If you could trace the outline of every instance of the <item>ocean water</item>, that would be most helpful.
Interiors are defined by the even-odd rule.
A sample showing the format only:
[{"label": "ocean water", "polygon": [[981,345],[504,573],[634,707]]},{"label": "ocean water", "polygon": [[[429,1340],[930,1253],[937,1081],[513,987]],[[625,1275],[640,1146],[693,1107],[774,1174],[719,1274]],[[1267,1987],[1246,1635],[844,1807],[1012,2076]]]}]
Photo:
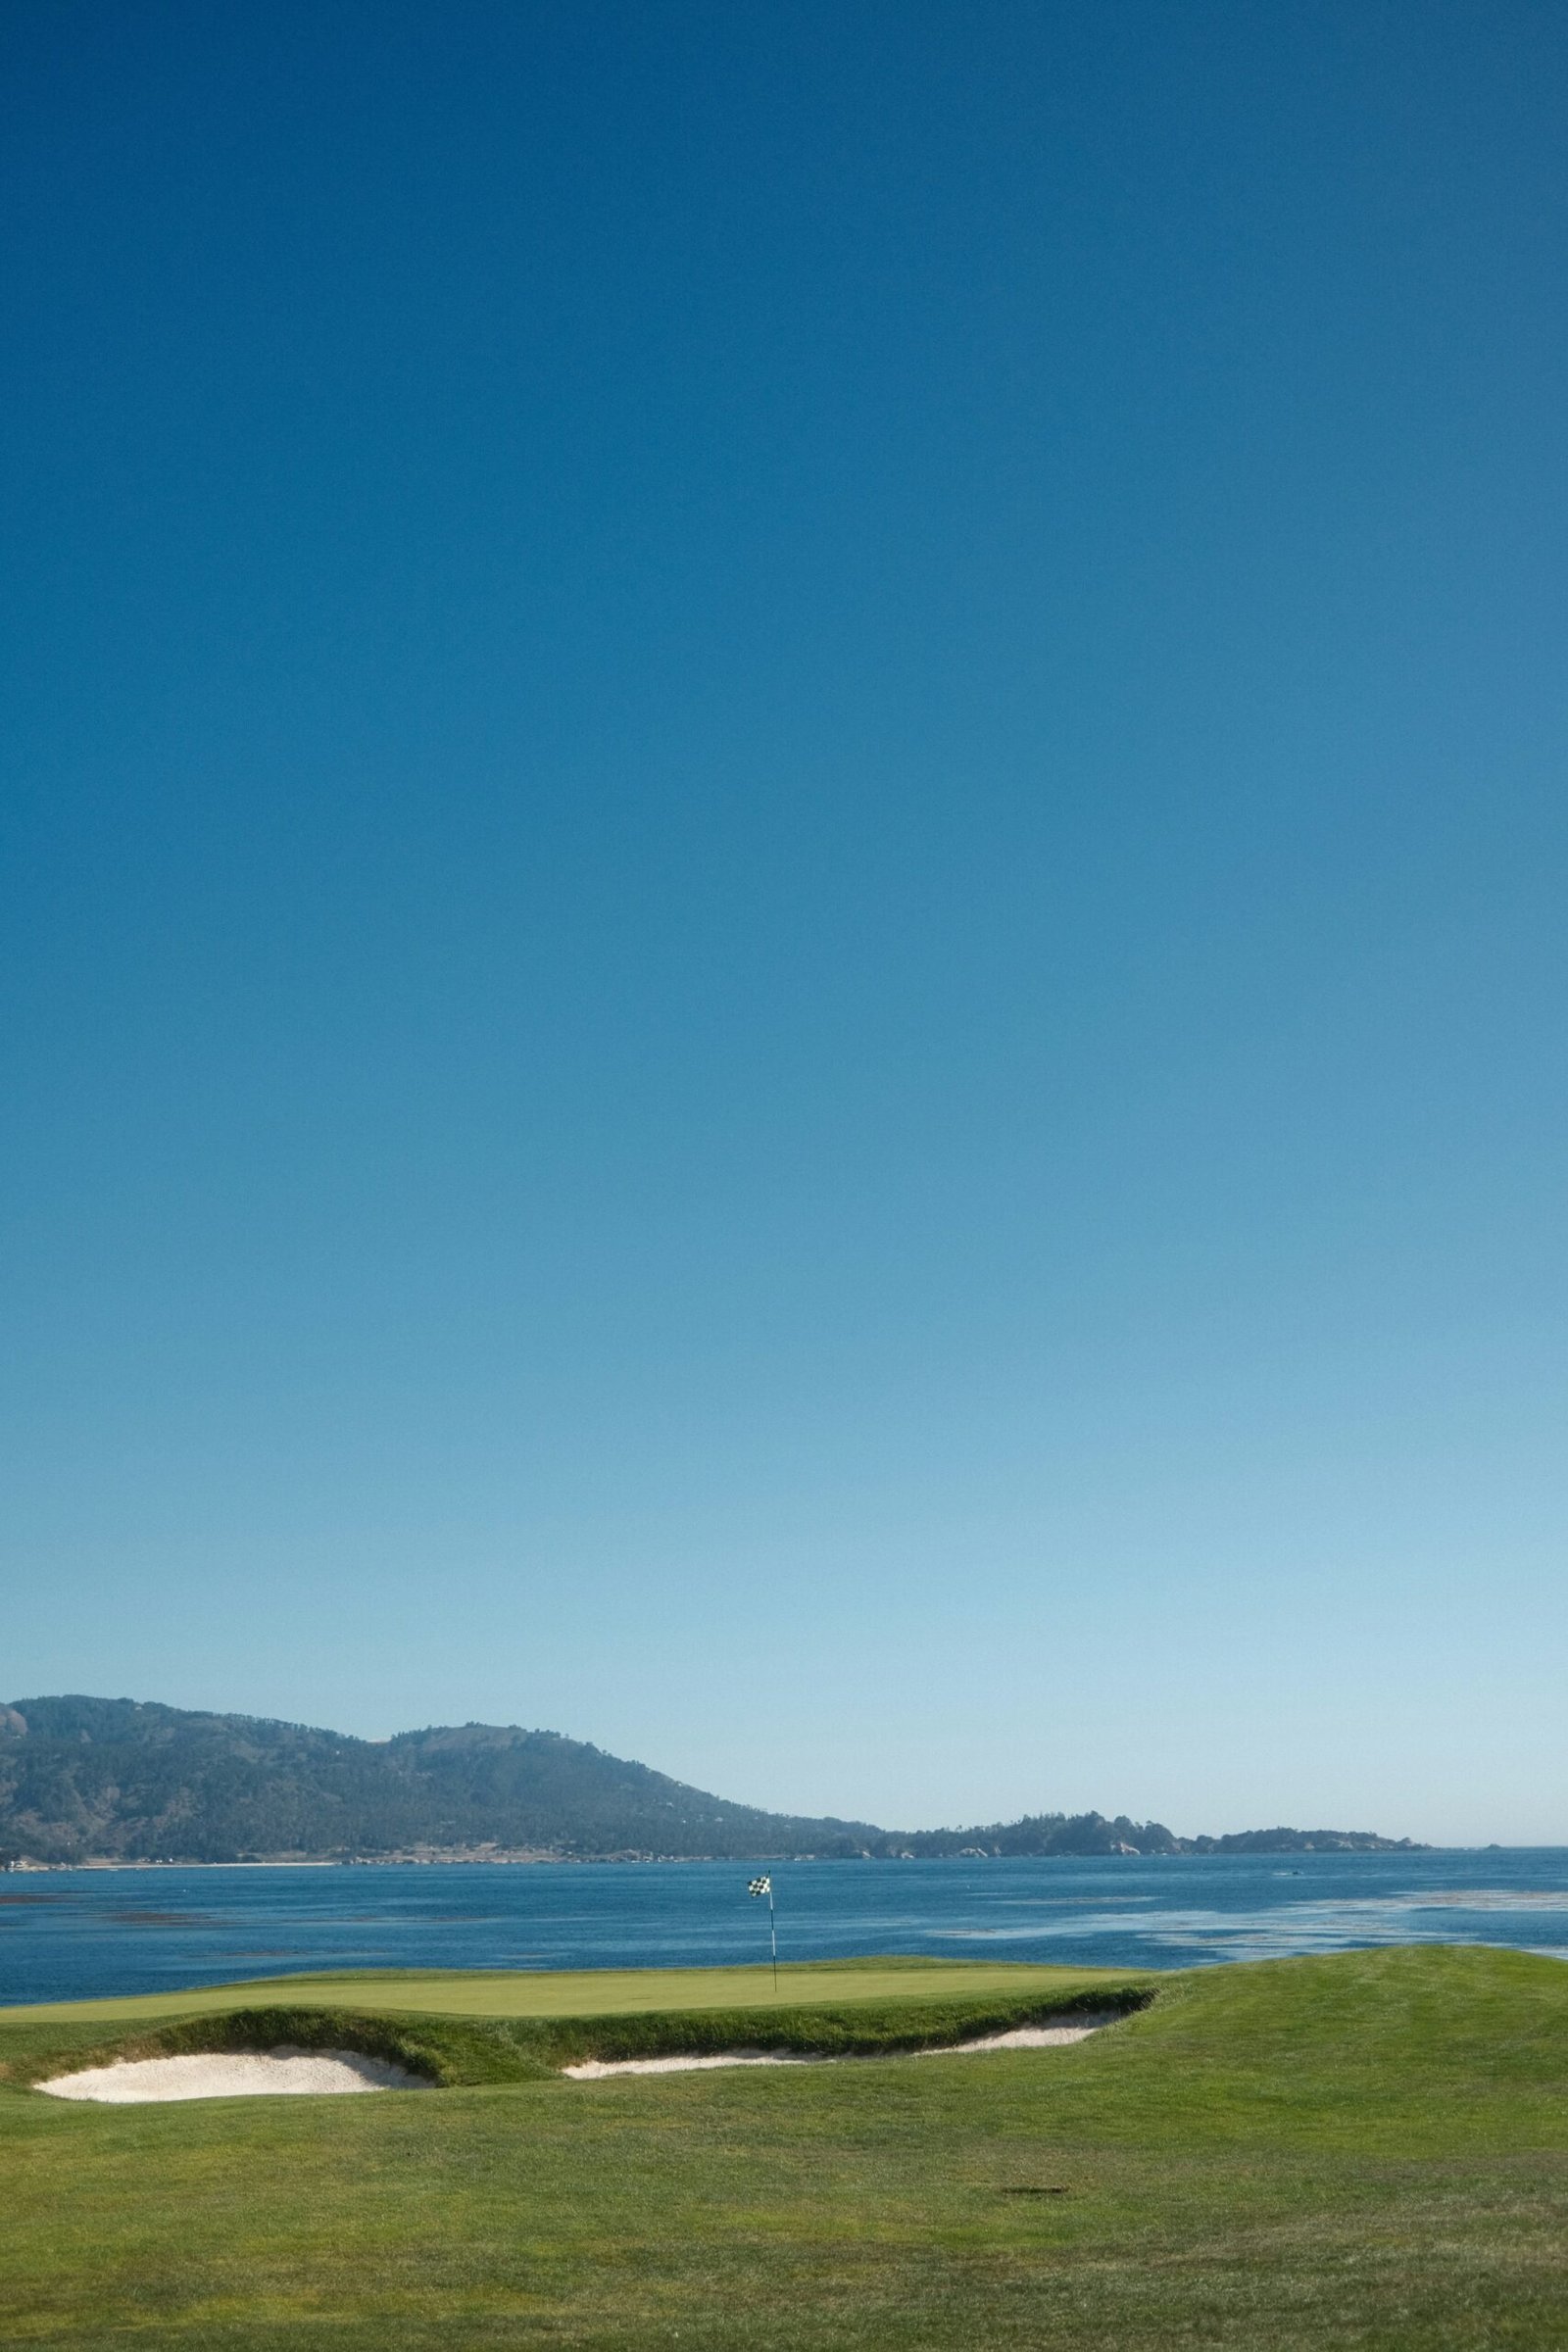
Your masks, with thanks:
[{"label": "ocean water", "polygon": [[[747,1895],[748,1864],[171,1868],[0,1876],[0,2004],[128,1994],[320,1969],[398,1968],[570,1969],[758,1962],[767,1958],[767,1907]],[[1367,1945],[1481,1941],[1568,1957],[1568,1848],[1388,1854],[772,1864],[781,1959],[890,1953],[1167,1969]]]}]

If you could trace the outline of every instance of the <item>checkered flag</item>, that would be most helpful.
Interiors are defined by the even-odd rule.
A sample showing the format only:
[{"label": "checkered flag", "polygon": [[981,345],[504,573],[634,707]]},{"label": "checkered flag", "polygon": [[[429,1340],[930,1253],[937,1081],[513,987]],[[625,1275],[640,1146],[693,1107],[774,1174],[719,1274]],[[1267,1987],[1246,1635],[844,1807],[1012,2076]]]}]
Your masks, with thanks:
[{"label": "checkered flag", "polygon": [[774,1992],[777,1992],[777,1948],[776,1920],[772,1881],[770,1875],[763,1874],[754,1878],[749,1882],[748,1888],[749,1895],[755,1898],[765,1897],[768,1905],[769,1923],[769,1939]]}]

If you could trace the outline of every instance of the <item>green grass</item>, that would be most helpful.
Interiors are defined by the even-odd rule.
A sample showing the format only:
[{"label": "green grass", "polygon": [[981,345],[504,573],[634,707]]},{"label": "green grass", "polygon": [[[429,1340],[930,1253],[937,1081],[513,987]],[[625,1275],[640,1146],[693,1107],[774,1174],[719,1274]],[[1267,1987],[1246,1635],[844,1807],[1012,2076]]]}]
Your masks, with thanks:
[{"label": "green grass", "polygon": [[[258,1980],[171,1994],[0,2008],[0,2029],[30,2022],[139,2021],[233,2008],[238,2000],[250,2007],[311,2004],[419,2013],[505,2018],[780,2006],[771,1971],[766,1965],[725,1968],[566,1972],[457,1971],[358,1971]],[[777,1984],[789,2007],[869,2000],[1072,1992],[1107,1983],[1112,1972],[1034,1965],[885,1957],[780,1966]]]},{"label": "green grass", "polygon": [[[1520,1952],[1427,1947],[1213,1969],[1166,1980],[1152,2005],[1075,2049],[573,2083],[543,2074],[415,2094],[110,2109],[53,2103],[19,2087],[43,2055],[106,2036],[218,2032],[222,2013],[112,2020],[6,2012],[0,2046],[15,2071],[0,2100],[0,2331],[8,2344],[254,2352],[430,2352],[522,2345],[617,2352],[677,2343],[684,2352],[1445,2352],[1568,2344],[1568,1968]],[[456,2081],[458,2036],[530,2060],[536,2037],[584,2030],[663,2033],[669,2012],[594,2002],[595,2015],[372,2010],[362,1988],[334,2015],[316,1982],[309,2013],[333,2025],[423,2035]],[[806,2001],[792,1984],[788,2014],[885,2026],[958,1997],[899,1975],[906,1990]],[[770,2014],[726,1992],[704,2007],[682,1993],[683,2022]],[[976,2006],[1031,1996],[990,1984]]]}]

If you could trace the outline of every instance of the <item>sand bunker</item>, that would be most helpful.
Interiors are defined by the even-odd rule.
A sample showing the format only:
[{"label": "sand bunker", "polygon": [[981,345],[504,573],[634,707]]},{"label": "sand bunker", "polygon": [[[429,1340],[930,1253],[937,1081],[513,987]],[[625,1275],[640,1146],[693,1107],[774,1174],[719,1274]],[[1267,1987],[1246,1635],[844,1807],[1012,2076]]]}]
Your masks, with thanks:
[{"label": "sand bunker", "polygon": [[346,2093],[431,2087],[426,2081],[397,2066],[344,2050],[307,2051],[286,2044],[268,2053],[211,2053],[117,2063],[61,2077],[36,2084],[37,2089],[59,2098],[111,2103],[160,2102],[220,2097]]},{"label": "sand bunker", "polygon": [[612,2076],[646,2075],[741,2067],[800,2066],[824,2062],[788,2052],[736,2052],[708,2055],[675,2055],[625,2061],[586,2061],[563,2067],[562,2074],[576,2080],[596,2080]]},{"label": "sand bunker", "polygon": [[1083,2041],[1112,2021],[1108,2018],[1099,2018],[1092,2022],[1081,2022],[1068,2026],[1025,2027],[945,2047],[926,2048],[910,2053],[917,2057],[931,2057],[1013,2049],[1029,2049],[1070,2045]]},{"label": "sand bunker", "polygon": [[[562,2072],[574,2080],[597,2080],[612,2076],[660,2074],[747,2066],[791,2066],[839,2063],[843,2061],[786,2052],[752,2052],[706,2055],[678,2055],[622,2061],[586,2061],[564,2067]],[[879,2054],[891,2057],[932,2057],[1004,2050],[1062,2046],[1080,2042],[1114,2020],[1108,2015],[1098,2015],[1070,2025],[1021,2028],[967,2041],[913,2051]]]}]

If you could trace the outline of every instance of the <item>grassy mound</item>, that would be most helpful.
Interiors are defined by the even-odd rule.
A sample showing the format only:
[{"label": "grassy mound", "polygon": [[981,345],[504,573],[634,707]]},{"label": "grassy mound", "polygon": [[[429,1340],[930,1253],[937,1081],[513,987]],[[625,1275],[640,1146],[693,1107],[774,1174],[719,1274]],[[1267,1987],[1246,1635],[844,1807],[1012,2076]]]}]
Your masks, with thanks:
[{"label": "grassy mound", "polygon": [[1091,2012],[1131,2012],[1151,1997],[1144,1980],[1107,1977],[1089,1987],[950,1999],[883,1998],[856,2002],[631,2011],[566,2016],[449,2016],[277,2002],[203,2011],[108,2033],[92,2019],[64,2027],[51,2018],[0,2026],[0,2087],[25,2088],[58,2073],[117,2062],[202,2052],[267,2050],[284,2042],[308,2049],[349,2049],[401,2066],[443,2087],[466,2087],[539,2080],[584,2058],[609,2060],[763,2048],[818,2057],[892,2055]]},{"label": "grassy mound", "polygon": [[1093,1987],[1067,1994],[1030,1993],[952,2000],[906,1999],[826,2006],[681,2010],[552,2020],[538,2031],[550,2064],[556,2067],[585,2059],[621,2060],[678,2054],[715,2054],[748,2047],[825,2057],[873,2056],[934,2048],[1025,2026],[1066,2021],[1085,2013],[1131,2013],[1152,1998],[1147,1980],[1111,1978]]},{"label": "grassy mound", "polygon": [[441,2019],[410,2019],[303,2006],[204,2013],[152,2027],[106,2034],[101,2028],[73,2033],[53,2026],[0,2034],[0,2091],[27,2089],[60,2074],[122,2062],[205,2053],[265,2052],[285,2044],[308,2050],[347,2050],[393,2064],[441,2086],[519,2081],[547,2071],[497,2038],[493,2029]]}]

